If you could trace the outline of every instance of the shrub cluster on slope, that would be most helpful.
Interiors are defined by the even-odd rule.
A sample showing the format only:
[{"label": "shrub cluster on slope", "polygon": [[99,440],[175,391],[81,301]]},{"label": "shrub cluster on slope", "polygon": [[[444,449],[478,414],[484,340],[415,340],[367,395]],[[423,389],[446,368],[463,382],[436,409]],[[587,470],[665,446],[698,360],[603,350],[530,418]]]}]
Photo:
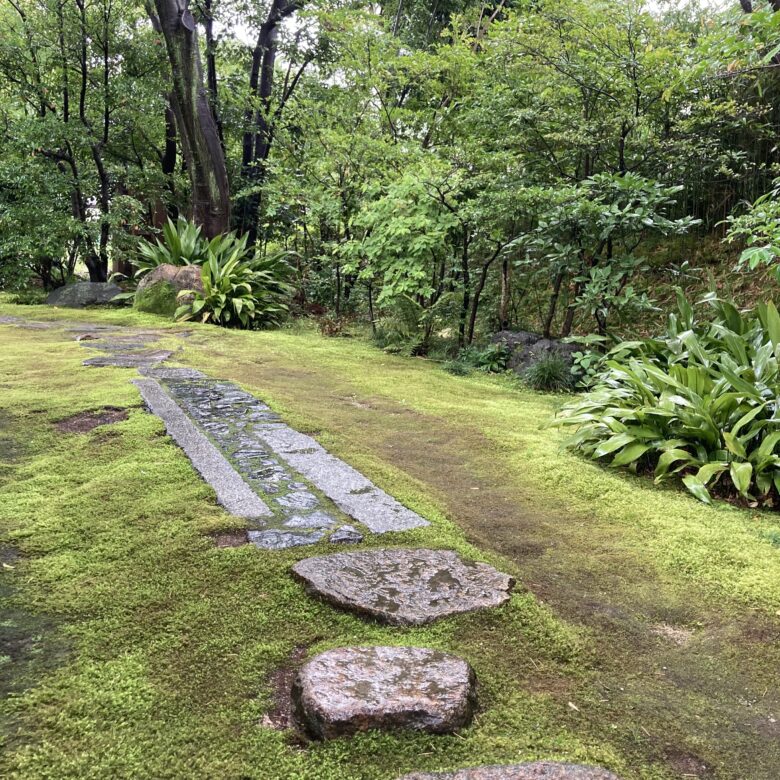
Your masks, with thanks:
[{"label": "shrub cluster on slope", "polygon": [[637,470],[652,469],[657,482],[678,475],[691,494],[708,503],[712,494],[775,506],[780,498],[780,417],[777,410],[780,387],[780,314],[773,303],[762,304],[744,313],[710,293],[701,301],[711,316],[701,317],[678,290],[678,312],[670,315],[663,337],[619,344],[606,360],[604,369],[591,393],[565,406],[556,424],[574,431],[567,445],[594,459]]}]

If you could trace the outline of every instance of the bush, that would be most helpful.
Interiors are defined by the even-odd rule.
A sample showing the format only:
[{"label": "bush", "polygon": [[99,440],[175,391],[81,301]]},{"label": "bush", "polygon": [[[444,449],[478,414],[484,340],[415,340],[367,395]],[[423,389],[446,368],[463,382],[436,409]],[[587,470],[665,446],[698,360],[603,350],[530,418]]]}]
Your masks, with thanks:
[{"label": "bush", "polygon": [[249,328],[261,326],[278,325],[288,310],[287,300],[292,290],[285,280],[288,268],[281,254],[263,259],[252,259],[246,244],[246,237],[238,239],[232,236],[226,236],[216,245],[217,238],[210,242],[207,261],[203,264],[201,272],[203,291],[187,290],[180,292],[178,296],[192,295],[192,301],[178,308],[175,315],[177,319],[189,319],[199,317],[201,321],[229,327]]},{"label": "bush", "polygon": [[470,374],[472,370],[472,367],[465,363],[458,360],[451,360],[445,362],[443,365],[443,369],[449,373],[456,376],[465,376]]},{"label": "bush", "polygon": [[546,392],[562,392],[571,390],[574,382],[574,378],[570,366],[562,355],[558,352],[553,351],[542,356],[525,369],[522,375],[523,380],[533,389]]},{"label": "bush", "polygon": [[666,333],[662,338],[622,343],[612,350],[592,392],[565,407],[557,424],[576,431],[567,445],[593,459],[636,470],[652,469],[657,482],[679,475],[690,493],[708,503],[712,492],[770,506],[777,502],[780,485],[780,458],[776,453],[780,437],[780,412],[777,399],[780,392],[780,315],[772,302],[745,313],[709,294],[702,302],[710,306],[711,317],[698,322],[693,309],[678,290],[678,313],[670,315]]}]

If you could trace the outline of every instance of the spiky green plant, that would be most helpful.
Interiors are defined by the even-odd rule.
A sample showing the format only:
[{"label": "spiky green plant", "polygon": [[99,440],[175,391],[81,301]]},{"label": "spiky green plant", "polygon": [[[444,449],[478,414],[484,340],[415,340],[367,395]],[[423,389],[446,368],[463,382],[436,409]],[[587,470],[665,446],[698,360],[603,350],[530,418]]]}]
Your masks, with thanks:
[{"label": "spiky green plant", "polygon": [[281,253],[263,259],[254,258],[247,246],[247,237],[238,239],[227,235],[221,242],[209,244],[207,261],[202,265],[201,276],[203,290],[185,290],[179,293],[180,297],[189,296],[192,300],[178,308],[175,315],[177,319],[190,319],[198,317],[202,321],[229,327],[248,328],[278,324],[288,310],[287,299],[292,291],[285,279],[288,268]]},{"label": "spiky green plant", "polygon": [[[162,229],[162,240],[158,239],[154,242],[143,240],[139,242],[138,249],[139,255],[132,261],[136,268],[135,277],[139,278],[160,265],[167,264],[180,266],[187,265],[201,265],[207,261],[211,243],[201,235],[201,227],[180,217],[175,223],[169,218]],[[218,243],[225,240],[221,235],[213,240]]]}]

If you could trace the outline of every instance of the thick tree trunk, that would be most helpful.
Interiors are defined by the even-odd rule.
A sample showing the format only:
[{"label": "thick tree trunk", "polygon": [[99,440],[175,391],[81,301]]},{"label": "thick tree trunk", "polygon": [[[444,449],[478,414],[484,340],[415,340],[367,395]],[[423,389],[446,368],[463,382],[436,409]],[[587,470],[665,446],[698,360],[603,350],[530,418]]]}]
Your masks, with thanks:
[{"label": "thick tree trunk", "polygon": [[202,227],[206,236],[211,237],[229,230],[230,214],[229,188],[225,158],[206,90],[195,22],[183,0],[153,0],[147,0],[147,6],[152,17],[155,10],[161,31],[164,37],[172,72],[172,103],[192,185],[192,219]]}]

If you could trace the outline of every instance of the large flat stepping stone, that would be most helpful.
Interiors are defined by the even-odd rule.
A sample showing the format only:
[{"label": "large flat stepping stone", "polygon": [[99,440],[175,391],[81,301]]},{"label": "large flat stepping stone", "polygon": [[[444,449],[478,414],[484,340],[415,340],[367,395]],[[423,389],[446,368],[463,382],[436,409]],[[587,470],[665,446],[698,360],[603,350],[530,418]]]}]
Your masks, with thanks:
[{"label": "large flat stepping stone", "polygon": [[543,761],[505,766],[487,766],[440,773],[415,773],[403,776],[397,780],[620,780],[614,774],[601,768],[555,762]]},{"label": "large flat stepping stone", "polygon": [[380,549],[340,553],[303,559],[293,566],[292,573],[304,582],[307,591],[339,607],[395,625],[422,625],[448,616],[502,605],[508,601],[515,581],[511,576],[502,573],[487,564],[463,560],[454,552],[445,550],[403,549]]},{"label": "large flat stepping stone", "polygon": [[167,360],[174,352],[166,350],[158,350],[156,351],[131,352],[109,355],[103,355],[82,361],[83,365],[93,367],[106,367],[139,368],[153,365]]},{"label": "large flat stepping stone", "polygon": [[303,666],[296,677],[292,692],[295,717],[300,729],[313,739],[328,739],[374,729],[409,729],[434,733],[450,733],[470,723],[476,704],[476,677],[470,665],[460,658],[427,648],[411,647],[380,647],[338,648],[318,655]]}]

